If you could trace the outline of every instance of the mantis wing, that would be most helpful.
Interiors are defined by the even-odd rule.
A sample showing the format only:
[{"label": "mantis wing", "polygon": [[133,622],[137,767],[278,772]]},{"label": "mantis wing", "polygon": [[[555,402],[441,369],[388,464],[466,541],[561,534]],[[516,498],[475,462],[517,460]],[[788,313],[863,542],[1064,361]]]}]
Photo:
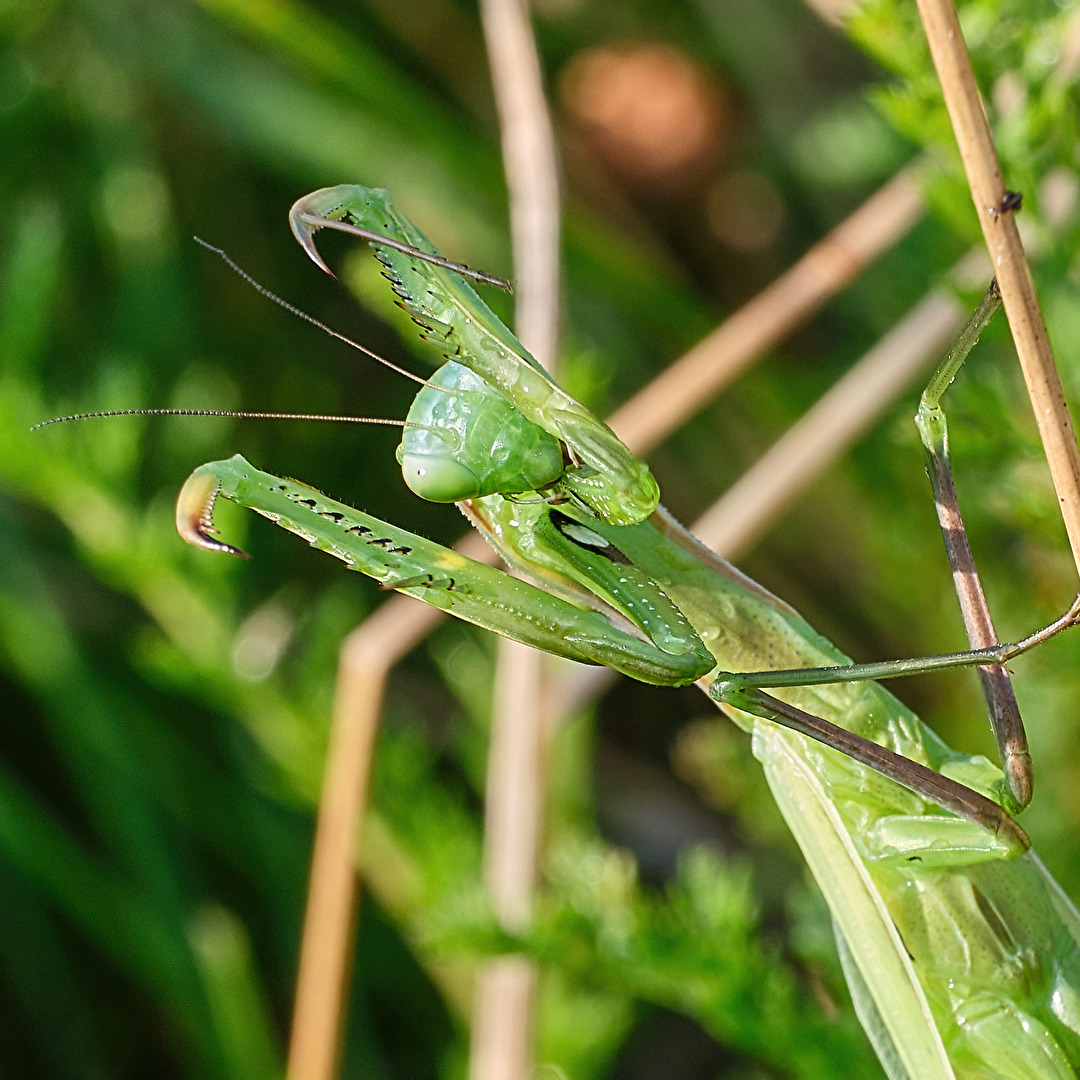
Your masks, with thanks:
[{"label": "mantis wing", "polygon": [[[753,752],[763,765],[771,791],[833,913],[837,938],[856,1009],[890,1080],[955,1080],[955,1075],[911,960],[882,898],[822,782],[807,763],[804,738],[766,721],[757,721],[753,734]],[[847,948],[847,941],[858,941],[858,951]]]}]

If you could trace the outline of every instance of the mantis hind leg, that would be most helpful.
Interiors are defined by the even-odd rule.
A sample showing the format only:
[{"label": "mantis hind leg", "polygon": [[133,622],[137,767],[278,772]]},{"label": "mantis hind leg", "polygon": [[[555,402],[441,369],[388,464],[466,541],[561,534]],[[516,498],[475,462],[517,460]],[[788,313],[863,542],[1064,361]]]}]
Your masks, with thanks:
[{"label": "mantis hind leg", "polygon": [[729,680],[722,674],[709,689],[713,699],[778,724],[827,745],[958,816],[954,817],[920,815],[880,821],[882,835],[873,838],[873,846],[895,858],[937,865],[961,865],[969,861],[983,861],[989,856],[1012,858],[1030,849],[1030,838],[1002,806],[963,784],[887,748],[777,698],[756,687],[736,688],[737,677]]},{"label": "mantis hind leg", "polygon": [[[782,725],[834,748],[983,829],[988,829],[1001,844],[996,853],[1006,857],[1022,853],[1031,845],[1025,833],[1002,806],[955,780],[766,693],[764,688],[795,687],[881,679],[966,666],[1002,665],[1069,628],[1080,624],[1080,595],[1059,619],[1016,643],[997,645],[978,650],[917,659],[811,669],[797,669],[743,673],[720,672],[708,691],[714,700]],[[939,849],[941,836],[934,834],[934,847]]]}]

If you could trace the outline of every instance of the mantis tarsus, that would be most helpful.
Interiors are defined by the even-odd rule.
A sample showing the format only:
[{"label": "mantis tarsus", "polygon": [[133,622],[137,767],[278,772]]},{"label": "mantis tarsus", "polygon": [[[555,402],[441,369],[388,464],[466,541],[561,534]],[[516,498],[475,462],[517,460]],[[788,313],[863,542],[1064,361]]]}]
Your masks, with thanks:
[{"label": "mantis tarsus", "polygon": [[[821,668],[850,663],[787,606],[699,545],[660,508],[652,475],[601,422],[552,383],[452,266],[430,261],[435,249],[392,205],[386,193],[353,186],[318,191],[293,207],[292,229],[320,266],[313,238],[319,227],[358,227],[372,244],[404,306],[453,360],[409,417],[423,437],[401,451],[413,487],[429,497],[461,500],[468,516],[508,561],[544,586],[532,586],[335,502],[306,486],[261,473],[239,457],[202,466],[185,484],[176,513],[184,539],[215,550],[235,550],[211,537],[213,500],[221,494],[259,512],[381,582],[497,632],[578,660],[606,664],[641,680],[675,685],[699,679],[752,736],[775,796],[829,903],[857,1009],[890,1076],[920,1078],[964,1076],[1071,1077],[1080,1063],[1080,917],[1036,859],[1022,830],[996,801],[1002,773],[987,761],[952,751],[877,683],[822,678],[802,671],[783,681],[782,702],[763,695],[761,677],[717,676],[717,669]],[[512,419],[517,437],[531,431],[541,468],[510,484],[480,480],[468,456],[474,434],[489,449]],[[1002,662],[1014,653],[1004,646],[991,654],[947,658],[937,664]],[[788,729],[792,726],[871,761],[876,771]],[[1061,625],[1076,621],[1076,605]]]}]

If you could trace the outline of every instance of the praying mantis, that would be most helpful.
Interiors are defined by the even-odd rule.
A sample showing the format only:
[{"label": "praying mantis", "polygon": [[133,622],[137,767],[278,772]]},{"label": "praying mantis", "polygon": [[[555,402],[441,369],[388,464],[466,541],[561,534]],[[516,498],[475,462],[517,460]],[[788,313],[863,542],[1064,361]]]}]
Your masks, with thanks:
[{"label": "praying mantis", "polygon": [[[785,680],[776,698],[762,692],[763,678],[730,673],[847,666],[850,662],[791,608],[699,544],[658,504],[659,490],[651,474],[605,425],[556,385],[466,282],[462,267],[446,263],[382,190],[344,186],[315,192],[293,206],[292,229],[309,255],[326,270],[313,241],[320,227],[356,231],[371,243],[404,307],[451,359],[422,390],[410,412],[399,457],[409,485],[423,497],[455,502],[509,563],[539,584],[522,581],[346,506],[300,483],[261,472],[239,456],[198,467],[183,487],[177,506],[177,527],[185,540],[209,550],[240,553],[214,536],[213,507],[220,496],[250,508],[376,580],[480,626],[568,658],[606,665],[642,681],[674,686],[696,681],[752,739],[754,753],[828,903],[857,1012],[890,1078],[1072,1078],[1080,1064],[1080,915],[1030,850],[1027,836],[1000,803],[1001,771],[984,759],[952,751],[879,684],[804,671]],[[1077,619],[1076,605],[1057,625],[1014,646],[946,658],[947,664],[1002,662]]]}]

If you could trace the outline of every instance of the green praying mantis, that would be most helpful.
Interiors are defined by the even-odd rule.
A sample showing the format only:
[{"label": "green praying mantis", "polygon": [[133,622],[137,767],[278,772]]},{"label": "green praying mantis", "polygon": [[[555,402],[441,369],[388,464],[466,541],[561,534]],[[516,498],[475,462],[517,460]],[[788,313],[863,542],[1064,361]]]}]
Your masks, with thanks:
[{"label": "green praying mantis", "polygon": [[450,360],[423,386],[408,415],[399,456],[408,485],[423,498],[456,503],[509,563],[538,584],[523,581],[341,504],[300,483],[258,471],[240,456],[199,467],[184,485],[177,506],[177,527],[185,540],[211,550],[240,553],[214,536],[213,506],[221,496],[245,505],[379,582],[490,630],[574,660],[608,666],[645,682],[676,685],[697,681],[752,738],[754,753],[831,909],[843,963],[859,1015],[889,1077],[916,1080],[957,1077],[1067,1078],[1080,1069],[1080,915],[1029,849],[1028,837],[1002,804],[1013,807],[998,767],[950,749],[872,678],[933,667],[1004,662],[1078,619],[1077,605],[1056,624],[1018,644],[890,667],[856,668],[792,609],[697,542],[662,508],[653,476],[603,423],[556,385],[467,283],[465,268],[447,262],[380,190],[344,185],[310,194],[291,210],[292,231],[314,261],[326,269],[313,240],[321,227],[354,232],[370,242],[402,304]]}]

